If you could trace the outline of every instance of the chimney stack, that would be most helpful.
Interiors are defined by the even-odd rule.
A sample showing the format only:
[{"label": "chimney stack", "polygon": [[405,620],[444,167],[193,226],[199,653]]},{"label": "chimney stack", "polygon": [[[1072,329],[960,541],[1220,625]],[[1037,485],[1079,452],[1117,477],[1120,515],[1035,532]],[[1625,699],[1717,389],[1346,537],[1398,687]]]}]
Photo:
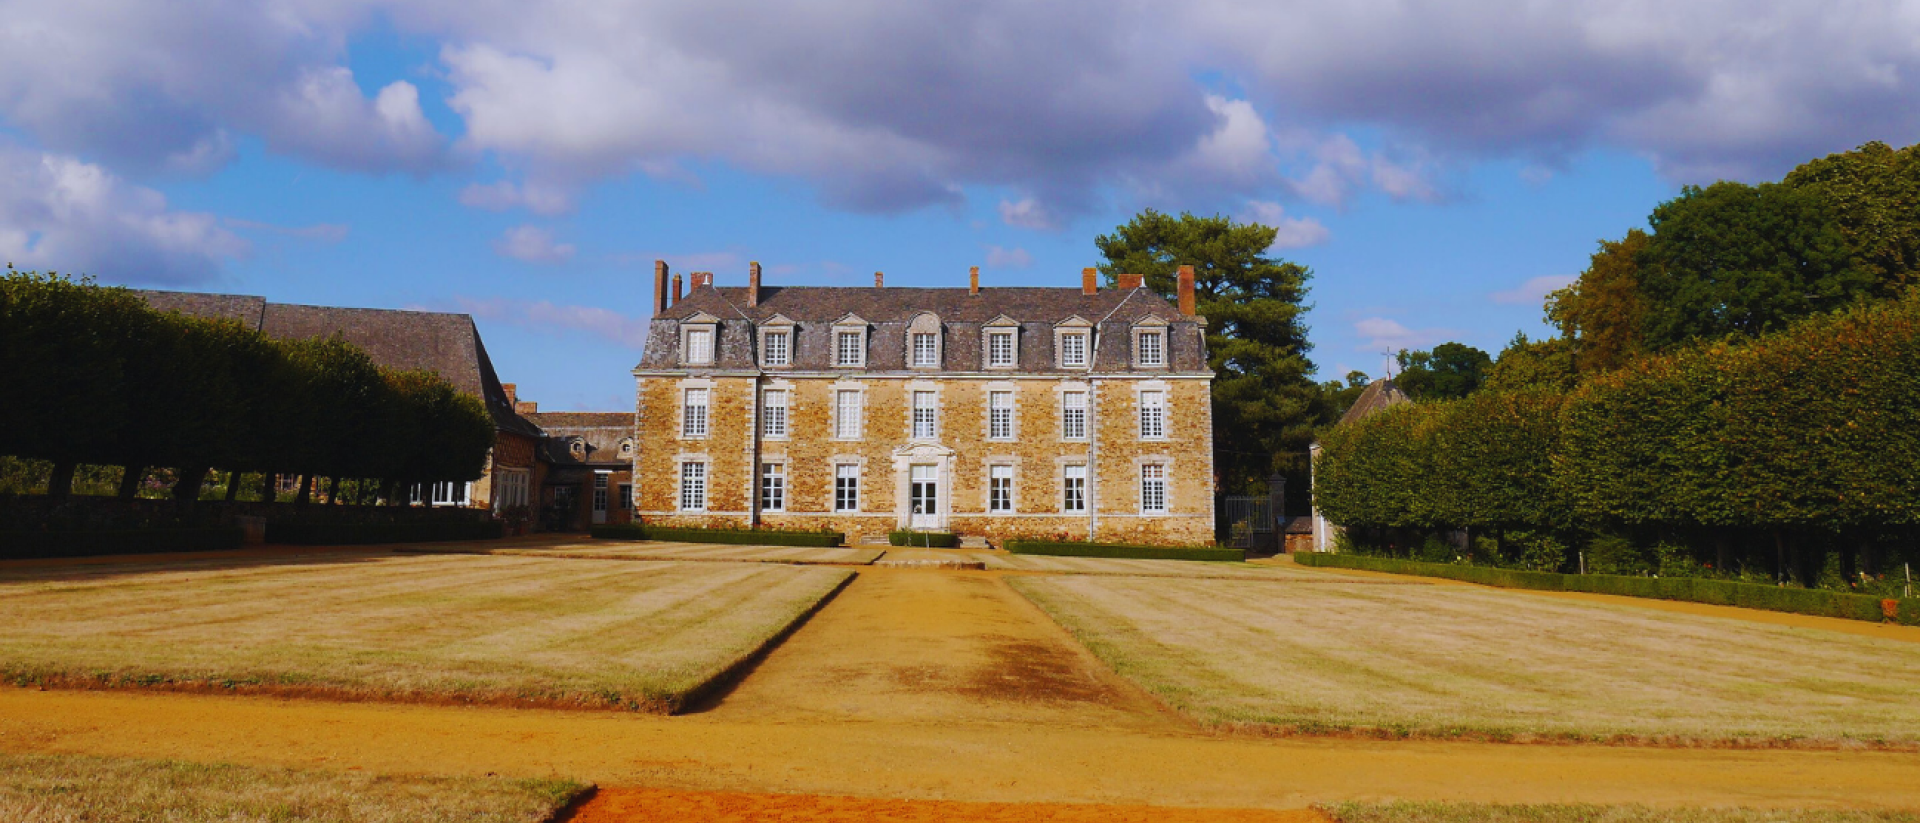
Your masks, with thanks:
[{"label": "chimney stack", "polygon": [[1139,274],[1128,274],[1124,273],[1117,275],[1117,287],[1120,289],[1136,289],[1142,287],[1143,279],[1143,275]]},{"label": "chimney stack", "polygon": [[660,314],[667,307],[667,288],[668,266],[664,260],[656,260],[655,267],[654,298],[654,315]]},{"label": "chimney stack", "polygon": [[978,296],[980,290],[979,279],[979,266],[970,267],[970,295]]},{"label": "chimney stack", "polygon": [[514,413],[520,415],[538,414],[537,402],[533,401],[517,401],[514,405]]},{"label": "chimney stack", "polygon": [[746,302],[749,308],[757,306],[761,283],[762,267],[758,262],[750,262],[749,271],[749,281]]},{"label": "chimney stack", "polygon": [[1178,306],[1181,314],[1188,317],[1193,317],[1196,313],[1195,282],[1195,268],[1190,265],[1183,265],[1178,267]]},{"label": "chimney stack", "polygon": [[703,287],[711,287],[713,276],[711,272],[694,272],[692,275],[691,290],[697,290]]},{"label": "chimney stack", "polygon": [[509,406],[517,405],[517,386],[513,383],[503,383],[502,387],[504,394]]},{"label": "chimney stack", "polygon": [[672,300],[670,305],[678,304],[683,298],[683,284],[682,275],[675,273],[672,277]]},{"label": "chimney stack", "polygon": [[1098,269],[1093,267],[1083,268],[1082,291],[1083,295],[1093,295],[1097,294],[1098,288]]},{"label": "chimney stack", "polygon": [[883,288],[884,286],[883,273],[876,271],[874,277],[874,284],[875,288]]}]

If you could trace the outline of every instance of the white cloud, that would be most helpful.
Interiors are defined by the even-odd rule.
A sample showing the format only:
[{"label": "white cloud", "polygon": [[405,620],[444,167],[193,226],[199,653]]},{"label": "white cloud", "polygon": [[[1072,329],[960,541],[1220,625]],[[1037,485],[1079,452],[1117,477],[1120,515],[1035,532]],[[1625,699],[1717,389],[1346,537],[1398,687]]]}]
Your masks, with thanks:
[{"label": "white cloud", "polygon": [[458,309],[479,318],[499,321],[550,334],[581,334],[633,349],[640,349],[644,343],[650,323],[647,319],[629,317],[603,308],[560,304],[545,300],[531,301],[500,298],[481,299],[456,296],[453,302]]},{"label": "white cloud", "polygon": [[1442,328],[1411,329],[1398,321],[1388,318],[1376,316],[1358,320],[1354,325],[1354,333],[1365,341],[1359,346],[1359,350],[1371,353],[1390,353],[1405,349],[1423,349],[1446,340],[1452,331]]},{"label": "white cloud", "polygon": [[203,283],[217,279],[224,261],[244,255],[250,249],[246,241],[223,228],[214,214],[173,211],[159,192],[126,182],[101,167],[66,156],[0,145],[0,255],[20,268],[52,270],[93,275],[105,282],[180,285]]},{"label": "white cloud", "polygon": [[539,184],[518,184],[508,181],[499,181],[489,184],[474,183],[462,188],[457,200],[464,206],[497,212],[523,207],[536,214],[547,216],[554,216],[570,213],[574,207],[574,194],[562,187]]},{"label": "white cloud", "polygon": [[495,251],[504,256],[530,263],[543,264],[555,264],[565,262],[573,257],[576,250],[574,245],[556,242],[551,232],[545,229],[530,225],[522,225],[508,229],[494,244]]},{"label": "white cloud", "polygon": [[1274,227],[1278,230],[1269,250],[1278,250],[1316,246],[1330,239],[1331,231],[1316,219],[1311,217],[1291,218],[1286,216],[1284,208],[1281,204],[1269,201],[1249,201],[1247,205],[1248,212],[1244,220]]},{"label": "white cloud", "polygon": [[997,246],[987,246],[986,267],[998,269],[1011,268],[1025,268],[1031,266],[1033,261],[1030,253],[1022,248],[1015,247],[1010,249]]},{"label": "white cloud", "polygon": [[1011,226],[1036,230],[1054,230],[1060,227],[1055,218],[1047,209],[1031,196],[1018,201],[1002,200],[997,208],[1003,222]]},{"label": "white cloud", "polygon": [[1548,293],[1566,287],[1578,278],[1570,275],[1547,275],[1532,278],[1514,289],[1494,292],[1490,296],[1493,302],[1500,304],[1526,304],[1541,305]]}]

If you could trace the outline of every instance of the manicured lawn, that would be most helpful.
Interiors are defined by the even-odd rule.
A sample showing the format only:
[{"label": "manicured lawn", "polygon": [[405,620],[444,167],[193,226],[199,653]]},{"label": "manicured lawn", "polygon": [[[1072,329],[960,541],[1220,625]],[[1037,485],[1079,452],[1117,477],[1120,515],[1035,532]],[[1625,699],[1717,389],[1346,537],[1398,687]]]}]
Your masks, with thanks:
[{"label": "manicured lawn", "polygon": [[1227,727],[1241,724],[1297,730],[1413,734],[1820,743],[1846,739],[1901,745],[1920,744],[1920,644],[1818,630],[1538,597],[1472,587],[1332,584],[1279,586],[1236,581],[1033,575],[1009,581],[1121,673],[1202,722]]},{"label": "manicured lawn", "polygon": [[66,755],[20,755],[0,753],[0,820],[51,823],[111,823],[139,821],[179,823],[542,823],[586,788],[570,781],[406,777]]},{"label": "manicured lawn", "polygon": [[851,574],[841,569],[744,563],[661,563],[457,555],[423,555],[323,560],[204,563],[177,570],[143,566],[74,566],[65,577],[46,567],[0,570],[0,674],[17,683],[259,690],[340,698],[571,705],[669,711],[807,612]]},{"label": "manicured lawn", "polygon": [[[532,556],[642,560],[666,560],[756,562],[805,564],[869,564],[884,552],[875,549],[764,546],[659,542],[627,542],[599,541],[591,543],[567,544],[545,547],[483,549],[490,554],[521,554]],[[433,551],[432,547],[421,547],[416,550]]]},{"label": "manicured lawn", "polygon": [[1342,823],[1920,823],[1920,812],[1878,811],[1719,809],[1662,809],[1639,806],[1553,805],[1516,805],[1510,806],[1452,803],[1403,803],[1369,804],[1348,803],[1328,806],[1321,809]]}]

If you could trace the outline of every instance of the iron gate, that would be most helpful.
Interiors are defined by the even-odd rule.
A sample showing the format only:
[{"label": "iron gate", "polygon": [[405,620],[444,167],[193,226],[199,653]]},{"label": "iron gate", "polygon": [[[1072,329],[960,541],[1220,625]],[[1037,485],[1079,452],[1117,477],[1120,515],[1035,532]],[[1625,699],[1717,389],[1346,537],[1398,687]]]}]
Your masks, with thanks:
[{"label": "iron gate", "polygon": [[1230,495],[1224,497],[1224,512],[1227,531],[1228,547],[1257,551],[1272,551],[1277,550],[1273,501],[1269,496],[1242,496]]}]

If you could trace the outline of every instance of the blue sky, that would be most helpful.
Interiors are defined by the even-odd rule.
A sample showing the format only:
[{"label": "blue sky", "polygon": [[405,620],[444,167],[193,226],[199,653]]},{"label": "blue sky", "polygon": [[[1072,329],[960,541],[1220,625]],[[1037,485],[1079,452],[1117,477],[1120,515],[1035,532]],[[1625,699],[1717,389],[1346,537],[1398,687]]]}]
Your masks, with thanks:
[{"label": "blue sky", "polygon": [[1311,355],[1324,378],[1381,370],[1385,351],[1459,340],[1495,353],[1516,331],[1542,336],[1540,295],[1582,269],[1597,240],[1619,236],[1685,183],[1773,179],[1802,160],[1876,139],[1903,146],[1920,123],[1915,97],[1920,13],[1907,3],[1606,2],[1572,8],[1510,0],[1469,3],[834,3],[799,9],[738,3],[470,2],[347,0],[212,1],[185,6],[93,0],[54,4],[4,1],[0,21],[0,253],[23,268],[86,272],[109,284],[258,294],[288,302],[472,312],[502,376],[548,409],[626,408],[655,258],[738,285],[756,260],[774,284],[865,284],[879,270],[895,285],[964,285],[968,265],[982,265],[984,285],[1077,284],[1079,268],[1097,263],[1092,241],[1142,208],[1224,214],[1281,226],[1274,254],[1312,267]]}]

